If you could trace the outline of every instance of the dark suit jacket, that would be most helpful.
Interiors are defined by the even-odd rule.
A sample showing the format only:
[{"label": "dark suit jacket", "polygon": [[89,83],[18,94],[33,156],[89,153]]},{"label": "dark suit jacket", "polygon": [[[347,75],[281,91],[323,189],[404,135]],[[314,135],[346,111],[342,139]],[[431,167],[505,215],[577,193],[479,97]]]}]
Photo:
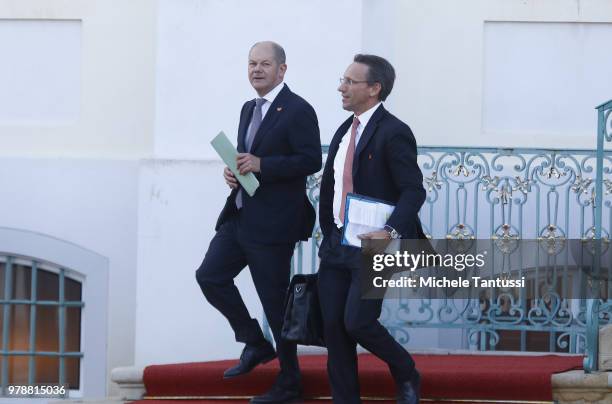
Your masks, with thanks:
[{"label": "dark suit jacket", "polygon": [[[317,216],[306,194],[306,179],[308,175],[318,172],[322,164],[320,137],[317,118],[314,110],[304,99],[290,91],[288,86],[284,85],[268,110],[254,138],[250,153],[261,158],[261,172],[255,174],[261,184],[252,198],[244,191],[240,225],[241,236],[267,244],[288,243],[309,239]],[[237,151],[245,153],[245,137],[255,106],[255,99],[244,103],[241,111],[238,132]],[[216,230],[236,211],[235,200],[237,190],[232,190],[217,221]]]},{"label": "dark suit jacket", "polygon": [[[407,125],[390,113],[381,105],[372,115],[361,136],[356,148],[353,164],[353,192],[387,201],[395,205],[395,209],[386,223],[401,234],[402,238],[425,238],[417,215],[427,195],[422,184],[423,177],[417,162],[417,150],[415,138]],[[323,174],[320,195],[320,226],[325,236],[329,236],[331,230],[335,227],[333,207],[334,185],[334,175],[333,164],[341,141],[351,125],[353,117],[351,116],[337,130],[331,142]]]}]

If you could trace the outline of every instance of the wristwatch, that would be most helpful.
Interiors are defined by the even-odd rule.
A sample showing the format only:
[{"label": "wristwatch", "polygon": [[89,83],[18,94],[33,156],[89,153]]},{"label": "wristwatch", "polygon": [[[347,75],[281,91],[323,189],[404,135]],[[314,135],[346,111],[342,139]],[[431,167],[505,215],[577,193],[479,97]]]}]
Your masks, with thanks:
[{"label": "wristwatch", "polygon": [[384,228],[390,235],[390,238],[393,239],[397,239],[401,238],[401,235],[392,227],[388,225],[385,225]]}]

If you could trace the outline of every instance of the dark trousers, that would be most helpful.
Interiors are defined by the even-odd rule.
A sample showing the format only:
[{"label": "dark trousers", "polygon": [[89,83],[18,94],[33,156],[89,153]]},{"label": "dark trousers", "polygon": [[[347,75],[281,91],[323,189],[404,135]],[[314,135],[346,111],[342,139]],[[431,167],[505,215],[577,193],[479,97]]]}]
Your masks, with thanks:
[{"label": "dark trousers", "polygon": [[196,273],[196,278],[206,299],[227,318],[235,334],[236,341],[252,345],[261,345],[265,340],[258,321],[251,317],[237,288],[234,283],[234,278],[248,265],[256,289],[275,340],[281,371],[278,383],[292,387],[299,382],[300,376],[295,343],[290,343],[281,339],[281,330],[284,312],[284,302],[287,288],[289,284],[291,258],[293,253],[294,243],[264,245],[242,236],[240,230],[240,213],[237,214],[224,223],[213,238],[203,261]]},{"label": "dark trousers", "polygon": [[340,231],[335,229],[321,245],[321,261],[318,274],[318,287],[324,326],[325,341],[328,349],[328,361],[327,365],[334,403],[346,404],[360,403],[360,398],[356,349],[357,343],[387,363],[394,379],[399,383],[409,380],[414,369],[414,361],[410,355],[389,333],[378,321],[382,307],[382,299],[371,300],[361,299],[360,292],[360,249],[340,245]]}]

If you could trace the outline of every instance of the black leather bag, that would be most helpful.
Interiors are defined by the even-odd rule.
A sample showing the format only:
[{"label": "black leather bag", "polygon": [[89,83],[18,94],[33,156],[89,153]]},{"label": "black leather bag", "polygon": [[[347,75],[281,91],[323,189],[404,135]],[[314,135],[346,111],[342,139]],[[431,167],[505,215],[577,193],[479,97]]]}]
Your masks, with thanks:
[{"label": "black leather bag", "polygon": [[317,285],[317,274],[298,274],[293,276],[286,295],[284,320],[281,334],[282,338],[303,345],[325,346],[323,335],[323,322],[319,303]]}]

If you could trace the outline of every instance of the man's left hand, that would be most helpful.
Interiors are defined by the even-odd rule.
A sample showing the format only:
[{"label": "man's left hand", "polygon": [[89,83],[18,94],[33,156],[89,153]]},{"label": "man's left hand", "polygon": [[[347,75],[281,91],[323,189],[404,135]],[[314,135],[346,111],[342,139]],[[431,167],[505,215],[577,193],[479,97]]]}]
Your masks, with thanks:
[{"label": "man's left hand", "polygon": [[[370,255],[383,254],[387,246],[391,241],[391,236],[389,232],[384,229],[375,231],[357,235],[358,238],[362,240],[362,253],[366,255]],[[387,240],[385,241],[375,241],[373,240]]]},{"label": "man's left hand", "polygon": [[249,153],[239,153],[236,158],[238,170],[242,176],[250,172],[256,173],[260,172],[260,163],[261,159]]}]

